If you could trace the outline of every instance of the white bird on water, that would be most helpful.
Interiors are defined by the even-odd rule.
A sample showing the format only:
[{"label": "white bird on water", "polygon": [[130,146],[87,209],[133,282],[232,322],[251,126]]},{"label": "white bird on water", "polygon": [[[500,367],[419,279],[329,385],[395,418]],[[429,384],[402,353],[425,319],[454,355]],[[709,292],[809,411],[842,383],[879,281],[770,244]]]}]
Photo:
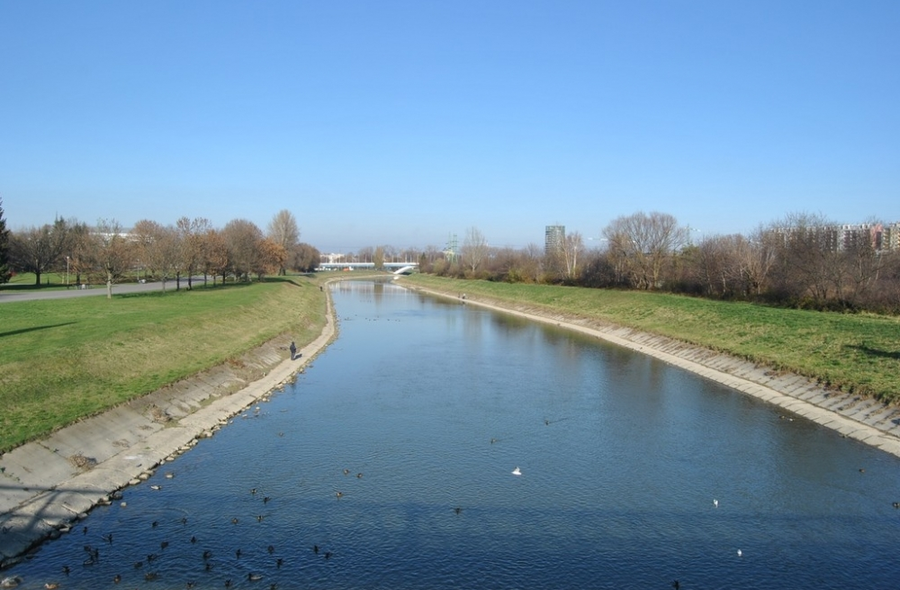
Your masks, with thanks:
[{"label": "white bird on water", "polygon": [[716,499],[713,500],[714,507],[718,507],[718,500]]},{"label": "white bird on water", "polygon": [[737,551],[737,556],[740,557],[742,556],[742,552],[739,548]]},{"label": "white bird on water", "polygon": [[520,468],[517,466],[512,472],[513,475],[519,476],[522,474]]}]

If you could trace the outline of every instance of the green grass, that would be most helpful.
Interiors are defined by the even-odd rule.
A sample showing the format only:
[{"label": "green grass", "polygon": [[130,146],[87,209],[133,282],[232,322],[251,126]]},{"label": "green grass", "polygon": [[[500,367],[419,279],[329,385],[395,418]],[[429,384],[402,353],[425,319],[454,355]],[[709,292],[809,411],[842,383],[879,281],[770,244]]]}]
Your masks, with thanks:
[{"label": "green grass", "polygon": [[[35,286],[35,277],[34,273],[18,273],[11,277],[8,283],[0,284],[0,291],[14,291],[19,292],[24,290],[47,289],[66,289],[66,277],[65,273],[48,272],[41,275],[41,282],[39,286]],[[70,285],[74,286],[76,275],[70,274],[69,279]]]},{"label": "green grass", "polygon": [[438,290],[489,298],[517,307],[532,308],[538,311],[555,312],[632,328],[669,337],[739,357],[780,370],[794,372],[819,380],[829,386],[895,403],[900,402],[900,318],[867,314],[843,314],[775,308],[747,303],[722,302],[667,294],[459,280],[417,274],[404,279],[408,283]]},{"label": "green grass", "polygon": [[325,298],[315,278],[293,277],[246,285],[116,296],[110,300],[102,296],[0,304],[0,401],[4,410],[0,423],[0,451],[8,449],[84,417],[92,415],[233,358],[280,335],[287,334],[300,345],[316,339],[325,323]]}]

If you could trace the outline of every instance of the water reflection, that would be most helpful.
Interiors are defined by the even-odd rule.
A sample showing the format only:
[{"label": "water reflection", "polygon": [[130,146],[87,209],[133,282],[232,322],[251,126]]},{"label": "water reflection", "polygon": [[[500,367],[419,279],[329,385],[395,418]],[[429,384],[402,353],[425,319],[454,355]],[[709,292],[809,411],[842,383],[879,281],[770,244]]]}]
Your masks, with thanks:
[{"label": "water reflection", "polygon": [[[347,281],[333,289],[341,336],[294,385],[159,471],[148,483],[125,490],[126,504],[95,510],[79,530],[43,547],[32,559],[10,570],[30,589],[57,580],[67,588],[139,587],[176,588],[270,587],[294,588],[669,588],[675,578],[686,588],[893,588],[900,569],[894,549],[900,540],[896,459],[801,420],[783,421],[776,410],[740,394],[649,358],[575,334],[446,300],[428,298],[389,283]],[[100,551],[97,562],[83,566],[86,544]]]}]

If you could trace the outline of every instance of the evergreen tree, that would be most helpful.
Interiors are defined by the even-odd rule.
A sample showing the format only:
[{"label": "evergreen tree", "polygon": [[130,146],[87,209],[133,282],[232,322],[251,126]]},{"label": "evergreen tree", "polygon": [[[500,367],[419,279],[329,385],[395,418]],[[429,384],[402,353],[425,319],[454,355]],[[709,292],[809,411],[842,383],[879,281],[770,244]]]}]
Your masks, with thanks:
[{"label": "evergreen tree", "polygon": [[6,221],[3,214],[2,201],[0,197],[0,284],[7,283],[11,276],[9,265],[9,231],[6,227]]}]

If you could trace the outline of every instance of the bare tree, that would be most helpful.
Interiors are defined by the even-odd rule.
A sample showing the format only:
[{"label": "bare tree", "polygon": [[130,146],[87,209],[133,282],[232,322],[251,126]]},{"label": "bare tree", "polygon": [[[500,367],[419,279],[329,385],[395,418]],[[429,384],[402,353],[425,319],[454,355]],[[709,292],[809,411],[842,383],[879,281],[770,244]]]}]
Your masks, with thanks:
[{"label": "bare tree", "polygon": [[302,272],[312,272],[318,267],[321,258],[321,254],[318,249],[306,243],[300,243],[297,247],[298,254],[296,259],[297,269]]},{"label": "bare tree", "polygon": [[886,258],[877,248],[876,232],[881,226],[880,222],[874,221],[869,224],[868,236],[864,233],[857,233],[844,247],[841,258],[841,263],[846,279],[846,286],[842,296],[853,305],[857,305],[866,300],[875,289],[886,263]]},{"label": "bare tree", "polygon": [[135,249],[135,257],[141,266],[149,270],[161,279],[162,290],[165,291],[167,282],[177,264],[180,253],[179,252],[176,230],[171,227],[165,227],[153,220],[139,220],[133,227],[131,233],[132,243]]},{"label": "bare tree", "polygon": [[40,227],[32,227],[20,232],[12,232],[10,243],[10,257],[14,267],[21,271],[35,273],[35,285],[39,287],[42,274],[52,269],[63,256],[68,244],[68,227],[65,220],[57,218],[52,225],[46,224]]},{"label": "bare tree", "polygon": [[[375,252],[376,254],[376,249],[371,246],[361,247],[356,253],[355,256],[355,262],[374,262]],[[382,251],[382,257],[383,255],[383,249]]]},{"label": "bare tree", "polygon": [[134,247],[126,238],[121,225],[115,220],[103,220],[99,221],[94,234],[94,259],[99,269],[105,274],[107,289],[107,297],[111,299],[112,295],[112,285],[117,282],[132,268],[134,259]]},{"label": "bare tree", "polygon": [[469,227],[461,249],[461,258],[464,265],[473,275],[483,263],[488,256],[490,248],[484,235],[475,227]]},{"label": "bare tree", "polygon": [[286,261],[278,271],[280,275],[286,274],[285,264],[292,263],[292,266],[296,266],[297,247],[299,243],[300,234],[295,217],[292,213],[285,209],[278,212],[269,223],[266,237],[280,246],[288,255]]},{"label": "bare tree", "polygon": [[819,303],[824,302],[839,289],[840,280],[835,281],[838,255],[838,239],[836,226],[819,214],[795,213],[789,215],[776,228],[781,237],[778,257],[780,286],[793,297],[809,297]]},{"label": "bare tree", "polygon": [[208,275],[212,275],[215,283],[217,275],[222,275],[224,284],[224,277],[228,267],[228,251],[226,242],[221,232],[210,227],[200,238],[201,254],[200,268],[204,275],[204,284],[206,284]]},{"label": "bare tree", "polygon": [[75,276],[75,284],[81,284],[83,275],[89,273],[93,267],[93,238],[91,228],[85,223],[72,219],[67,222],[69,227],[68,250],[68,265],[71,271]]},{"label": "bare tree", "polygon": [[769,276],[776,263],[781,236],[770,228],[759,227],[751,236],[748,241],[748,246],[745,251],[746,257],[744,261],[748,277],[749,287],[756,295],[762,294],[764,290],[768,288]]},{"label": "bare tree", "polygon": [[190,219],[186,217],[181,217],[176,222],[176,240],[178,251],[178,272],[176,276],[178,283],[177,288],[180,288],[181,272],[187,276],[188,290],[192,288],[193,275],[198,272],[203,263],[203,242],[205,234],[212,228],[209,220],[205,218],[199,218]]},{"label": "bare tree", "polygon": [[745,263],[749,256],[747,252],[749,244],[743,236],[737,234],[721,236],[710,236],[703,239],[695,249],[694,264],[696,274],[703,287],[704,294],[713,297],[733,297],[737,295],[745,295],[749,285],[749,277]]},{"label": "bare tree", "polygon": [[687,240],[687,230],[678,227],[677,222],[672,215],[655,212],[648,214],[642,212],[626,217],[617,218],[602,231],[609,245],[609,251],[617,270],[627,274],[634,287],[641,289],[655,289],[660,287],[663,268],[667,261],[671,260],[674,252],[683,247]]},{"label": "bare tree", "polygon": [[0,198],[0,284],[8,282],[11,276],[11,271],[9,265],[10,260],[9,251],[9,242],[10,230],[7,229],[2,206],[2,198]]},{"label": "bare tree", "polygon": [[375,269],[379,270],[383,270],[385,261],[385,250],[383,246],[377,246],[372,254],[372,262],[374,263]]},{"label": "bare tree", "polygon": [[259,245],[263,237],[261,230],[249,220],[237,219],[227,223],[222,233],[228,252],[229,265],[236,279],[241,278],[249,280],[251,273],[258,269]]},{"label": "bare tree", "polygon": [[535,243],[529,243],[524,249],[522,262],[523,266],[523,273],[530,281],[536,283],[540,281],[545,271],[543,263],[544,255],[543,248],[539,245]]},{"label": "bare tree", "polygon": [[577,278],[578,272],[578,259],[580,254],[584,249],[583,238],[579,232],[574,232],[565,236],[563,251],[563,255],[566,269],[566,278],[570,280]]}]

